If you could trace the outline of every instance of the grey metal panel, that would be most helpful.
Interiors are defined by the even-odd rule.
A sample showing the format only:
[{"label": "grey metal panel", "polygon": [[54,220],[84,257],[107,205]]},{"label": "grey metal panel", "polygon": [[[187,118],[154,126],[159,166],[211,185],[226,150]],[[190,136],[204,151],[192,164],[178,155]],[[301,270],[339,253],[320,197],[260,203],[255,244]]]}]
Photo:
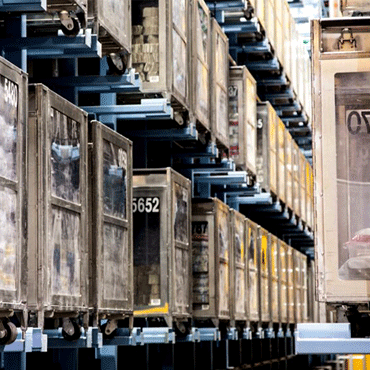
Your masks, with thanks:
[{"label": "grey metal panel", "polygon": [[0,264],[0,311],[7,310],[24,310],[27,299],[27,221],[26,217],[27,197],[27,177],[26,170],[27,166],[26,141],[28,133],[27,126],[27,74],[6,60],[0,57],[0,155],[2,163],[0,171],[0,203],[1,213],[0,220],[2,231],[0,238],[0,251],[1,255]]},{"label": "grey metal panel", "polygon": [[288,289],[288,319],[290,324],[296,323],[297,322],[296,318],[295,299],[295,293],[294,270],[294,250],[291,246],[287,246],[287,267]]},{"label": "grey metal panel", "polygon": [[28,301],[30,310],[38,313],[39,317],[38,325],[43,326],[43,315],[58,312],[68,314],[75,311],[86,312],[88,308],[88,278],[87,221],[87,113],[65,100],[41,84],[29,86],[29,132],[30,130],[28,153],[30,164],[28,168],[29,192],[28,220],[32,227],[28,229],[28,265],[29,273],[28,284],[33,288],[29,290]]},{"label": "grey metal panel", "polygon": [[259,309],[260,303],[259,274],[259,248],[257,247],[258,239],[258,225],[251,221],[252,220],[246,219],[247,242],[246,246],[247,262],[248,267],[247,269],[248,277],[247,281],[248,293],[247,302],[248,322],[259,322],[260,318]]},{"label": "grey metal panel", "polygon": [[132,215],[132,156],[132,142],[100,123],[93,120],[89,126],[89,141],[90,145],[89,156],[90,173],[89,180],[89,202],[90,206],[89,239],[91,269],[90,274],[90,307],[93,307],[99,316],[103,314],[114,315],[130,315],[133,311],[133,270]]},{"label": "grey metal panel", "polygon": [[61,4],[61,0],[47,0],[47,7],[48,11],[52,12],[65,10],[70,11],[75,11],[79,8],[85,11],[86,13],[87,7],[87,1],[89,0],[64,0]]},{"label": "grey metal panel", "polygon": [[293,157],[292,152],[293,148],[292,144],[293,140],[291,135],[288,130],[285,130],[285,150],[286,170],[285,168],[286,174],[285,173],[286,183],[286,205],[292,210],[294,209],[294,205],[293,201],[294,197],[293,192],[294,187],[293,186]]},{"label": "grey metal panel", "polygon": [[134,3],[135,7],[133,11],[141,10],[141,23],[133,26],[133,35],[132,60],[133,66],[140,74],[143,82],[142,93],[160,94],[174,103],[180,104],[184,108],[189,109],[190,99],[190,59],[191,50],[190,45],[190,0],[157,0],[145,7],[146,1],[139,1]]},{"label": "grey metal panel", "polygon": [[133,204],[134,218],[134,278],[135,300],[135,315],[143,317],[148,316],[161,316],[171,321],[175,318],[180,319],[188,319],[191,314],[191,232],[190,228],[191,210],[191,186],[190,181],[171,169],[161,169],[135,170],[133,178],[134,200]]},{"label": "grey metal panel", "polygon": [[300,170],[299,172],[300,166],[299,157],[300,149],[295,141],[293,139],[292,146],[292,164],[293,186],[293,209],[294,213],[300,217],[301,217],[302,213],[301,212],[301,202],[300,175]]},{"label": "grey metal panel", "polygon": [[279,242],[277,237],[270,235],[270,241],[271,245],[270,250],[270,263],[269,269],[270,275],[270,284],[271,316],[273,323],[281,323],[281,286],[280,267],[280,263]]},{"label": "grey metal panel", "polygon": [[246,246],[247,239],[246,234],[245,216],[235,210],[231,210],[230,213],[231,237],[231,245],[232,243],[231,252],[230,275],[230,285],[232,308],[232,319],[238,321],[246,322],[247,318],[247,269]]},{"label": "grey metal panel", "polygon": [[[229,207],[225,204],[216,198],[206,200],[193,201],[193,211],[192,215],[193,229],[193,255],[198,254],[197,258],[193,260],[193,278],[194,282],[193,297],[193,318],[200,319],[231,320],[230,274],[230,258],[231,246],[229,222]],[[196,302],[196,297],[194,293],[200,284],[206,293],[203,297],[207,298],[208,302]],[[199,260],[203,262],[202,271],[202,277],[196,274],[198,268]]]},{"label": "grey metal panel", "polygon": [[256,82],[245,66],[232,66],[229,71],[229,124],[230,156],[234,159],[236,166],[243,170],[247,170],[256,175],[257,134],[257,90]]},{"label": "grey metal panel", "polygon": [[300,216],[303,221],[307,223],[308,218],[307,215],[307,207],[308,209],[306,194],[307,190],[306,189],[306,164],[308,163],[302,151],[300,149],[299,152],[299,169],[300,177],[299,175],[300,191]]},{"label": "grey metal panel", "polygon": [[285,133],[286,129],[284,124],[278,116],[277,119],[277,136],[276,140],[277,146],[276,150],[277,152],[277,167],[278,189],[278,195],[281,200],[286,204],[286,167],[285,148],[286,144],[285,139]]},{"label": "grey metal panel", "polygon": [[[316,281],[318,297],[321,302],[349,302],[353,303],[368,302],[370,285],[366,273],[366,267],[368,243],[364,242],[364,250],[356,257],[356,248],[365,236],[368,225],[368,185],[367,156],[363,157],[360,153],[367,145],[368,138],[366,120],[361,114],[367,111],[369,106],[368,98],[369,44],[370,31],[367,18],[341,18],[340,20],[314,21],[312,25],[313,47],[313,65],[314,133],[315,201],[316,225],[316,243],[315,247],[317,267]],[[355,117],[361,117],[356,125]]]},{"label": "grey metal panel", "polygon": [[229,115],[228,111],[229,107],[228,102],[228,89],[229,67],[228,57],[229,43],[228,39],[215,19],[212,19],[211,24],[211,40],[212,38],[211,47],[211,130],[213,135],[220,143],[226,147],[229,147],[229,130],[228,123]]},{"label": "grey metal panel", "polygon": [[264,322],[268,323],[272,321],[271,302],[271,275],[270,271],[271,263],[271,240],[270,235],[268,231],[259,226],[258,228],[258,232],[259,266],[260,293],[260,322]]},{"label": "grey metal panel", "polygon": [[287,267],[288,269],[287,258],[287,244],[279,239],[279,258],[280,280],[281,284],[280,303],[280,311],[281,313],[280,317],[282,323],[288,323],[289,319],[289,307],[288,284],[288,274]]},{"label": "grey metal panel", "polygon": [[257,176],[257,180],[261,185],[262,188],[267,192],[271,191],[275,194],[278,194],[277,179],[277,153],[276,149],[277,147],[276,143],[277,139],[276,122],[277,116],[275,111],[269,102],[258,103],[257,110],[257,117],[258,121],[257,130],[257,156],[256,160]]},{"label": "grey metal panel", "polygon": [[211,52],[211,17],[209,9],[204,0],[192,1],[191,18],[191,49],[192,47],[191,61],[192,87],[190,90],[192,97],[192,103],[191,108],[197,120],[206,128],[210,131],[210,74]]},{"label": "grey metal panel", "polygon": [[87,0],[88,4],[89,19],[93,19],[95,32],[98,32],[99,38],[103,46],[103,52],[109,53],[110,52],[119,51],[123,49],[126,53],[131,53],[131,35],[132,30],[131,23],[131,0],[122,0],[118,1],[112,0]]}]

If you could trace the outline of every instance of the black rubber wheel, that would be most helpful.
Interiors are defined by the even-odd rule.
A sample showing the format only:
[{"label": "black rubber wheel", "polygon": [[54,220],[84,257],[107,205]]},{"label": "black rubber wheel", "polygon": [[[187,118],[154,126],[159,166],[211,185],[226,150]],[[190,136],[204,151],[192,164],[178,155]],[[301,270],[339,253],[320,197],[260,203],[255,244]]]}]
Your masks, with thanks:
[{"label": "black rubber wheel", "polygon": [[103,324],[101,327],[101,331],[103,335],[103,338],[106,339],[110,339],[114,338],[114,337],[116,333],[116,329],[109,333],[106,332],[107,324]]},{"label": "black rubber wheel", "polygon": [[127,66],[122,55],[114,53],[110,53],[112,54],[107,55],[107,61],[111,74],[115,74],[122,75],[124,74],[127,68]]},{"label": "black rubber wheel", "polygon": [[70,37],[76,37],[78,34],[80,30],[80,26],[78,21],[74,18],[71,18],[71,19],[73,23],[73,27],[70,29],[66,28],[63,24],[60,25],[61,29],[65,36]]},{"label": "black rubber wheel", "polygon": [[189,333],[189,329],[187,323],[181,322],[177,322],[176,320],[174,327],[176,335],[180,337],[186,337]]},{"label": "black rubber wheel", "polygon": [[3,324],[6,331],[6,335],[2,338],[0,340],[0,345],[8,345],[12,343],[16,340],[18,334],[16,326],[11,322],[4,322]]},{"label": "black rubber wheel", "polygon": [[86,16],[84,12],[82,11],[80,12],[76,12],[76,16],[79,22],[82,29],[85,29],[86,27]]},{"label": "black rubber wheel", "polygon": [[81,329],[79,325],[73,321],[71,321],[74,328],[74,333],[71,335],[67,333],[63,328],[62,333],[62,334],[65,340],[70,341],[78,340],[80,338],[81,334]]}]

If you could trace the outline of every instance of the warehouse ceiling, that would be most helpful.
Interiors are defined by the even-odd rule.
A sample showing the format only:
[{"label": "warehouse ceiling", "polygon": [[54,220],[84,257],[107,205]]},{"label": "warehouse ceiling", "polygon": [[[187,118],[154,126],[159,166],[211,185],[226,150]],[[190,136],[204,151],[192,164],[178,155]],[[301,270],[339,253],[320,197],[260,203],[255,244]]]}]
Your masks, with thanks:
[{"label": "warehouse ceiling", "polygon": [[308,50],[310,50],[310,20],[315,18],[328,17],[329,5],[329,1],[321,0],[291,0],[293,1],[288,1],[291,9],[291,13],[296,21],[297,27],[302,37],[304,42],[307,46]]}]

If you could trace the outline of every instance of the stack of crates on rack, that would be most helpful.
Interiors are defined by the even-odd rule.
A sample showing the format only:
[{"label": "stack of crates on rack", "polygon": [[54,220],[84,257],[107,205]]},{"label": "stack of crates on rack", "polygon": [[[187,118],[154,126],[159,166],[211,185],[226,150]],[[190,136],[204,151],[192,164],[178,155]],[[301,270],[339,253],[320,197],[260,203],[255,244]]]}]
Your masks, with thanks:
[{"label": "stack of crates on rack", "polygon": [[134,299],[135,309],[134,314],[137,325],[146,326],[145,320],[149,319],[149,325],[153,326],[158,325],[158,319],[170,328],[174,328],[179,336],[183,336],[189,333],[192,309],[191,300],[192,295],[191,276],[191,265],[192,261],[190,231],[191,223],[191,186],[190,181],[171,169],[162,169],[134,170],[133,185],[134,257]]},{"label": "stack of crates on rack", "polygon": [[229,82],[229,64],[228,55],[229,45],[227,37],[215,19],[212,19],[211,24],[211,67],[210,71],[211,75],[211,82],[210,86],[211,94],[211,131],[214,136],[214,138],[219,144],[227,149],[229,148],[229,129],[228,125],[229,113],[228,92]]},{"label": "stack of crates on rack", "polygon": [[257,88],[255,80],[245,66],[232,66],[229,72],[229,134],[230,148],[229,155],[235,162],[237,169],[244,170],[252,174],[256,175],[257,131]]},{"label": "stack of crates on rack", "polygon": [[[30,327],[54,328],[62,318],[63,335],[69,340],[78,339],[82,333],[80,327],[88,328],[91,314],[95,326],[99,326],[102,319],[109,319],[105,333],[110,335],[117,326],[117,320],[132,316],[132,232],[131,208],[132,196],[132,150],[130,141],[97,122],[92,122],[88,131],[87,114],[44,86],[39,84],[29,86],[29,122],[28,151],[29,155],[28,178],[28,303]],[[88,142],[91,149],[88,154]]]},{"label": "stack of crates on rack", "polygon": [[[132,226],[132,142],[97,121],[91,121],[89,127],[89,233],[90,263],[89,306],[92,311],[93,326],[99,326],[102,319],[108,320],[103,329],[103,334],[110,336],[126,317],[132,318],[133,312],[133,268],[132,261],[133,257]],[[132,327],[132,323],[128,324]]]},{"label": "stack of crates on rack", "polygon": [[258,103],[257,112],[258,123],[257,134],[257,180],[263,190],[272,194],[284,204],[308,226],[312,231],[313,227],[313,174],[312,167],[290,134],[282,121],[277,115],[271,104],[267,102]]},{"label": "stack of crates on rack", "polygon": [[54,93],[43,85],[30,85],[29,91],[28,150],[29,163],[28,168],[28,291],[27,305],[30,315],[30,326],[43,327],[48,319],[54,323],[61,318],[63,322],[63,335],[74,340],[80,337],[80,326],[88,327],[88,280],[85,276],[88,272],[87,215],[88,208],[87,189],[88,164],[87,157],[87,114],[80,109]]},{"label": "stack of crates on rack", "polygon": [[[133,42],[132,57],[133,66],[140,74],[143,82],[142,93],[149,97],[161,96],[167,98],[180,116],[176,115],[179,123],[183,123],[190,106],[190,70],[189,66],[191,50],[191,37],[189,23],[191,14],[189,1],[159,0],[149,3],[142,0],[133,0],[132,5]],[[121,98],[127,101],[128,97]]]},{"label": "stack of crates on rack", "polygon": [[230,321],[232,312],[231,301],[231,270],[230,272],[231,258],[230,217],[230,210],[228,206],[216,198],[204,200],[199,199],[194,199],[193,204],[192,219],[193,261],[193,319],[201,324],[212,323],[216,328],[223,324],[225,328]]},{"label": "stack of crates on rack", "polygon": [[277,173],[276,128],[277,117],[276,112],[268,101],[263,103],[259,103],[257,107],[257,118],[258,122],[257,135],[257,158],[256,162],[257,168],[257,181],[266,192],[270,192],[278,196]]},{"label": "stack of crates on rack", "polygon": [[0,243],[1,263],[0,286],[1,291],[0,306],[1,317],[0,328],[2,335],[0,342],[2,346],[15,341],[17,334],[16,325],[9,320],[14,315],[22,326],[27,326],[27,318],[22,314],[26,310],[27,294],[27,264],[27,225],[26,206],[27,202],[26,183],[27,154],[26,149],[27,125],[27,75],[19,69],[4,59],[0,57],[0,87],[1,91],[0,98],[1,102],[0,109],[0,157],[3,164],[0,170],[0,215],[1,231]]},{"label": "stack of crates on rack", "polygon": [[[263,353],[272,353],[269,349],[274,332],[289,333],[296,321],[308,321],[309,293],[307,259],[268,231],[216,198],[191,199],[192,185],[190,181],[170,168],[133,170],[132,142],[97,121],[88,121],[88,114],[41,84],[27,85],[26,74],[1,59],[1,84],[3,91],[4,144],[0,148],[6,163],[1,174],[4,234],[3,239],[4,268],[0,280],[4,294],[0,306],[1,315],[0,332],[7,332],[0,339],[0,345],[16,341],[17,327],[61,330],[63,338],[75,343],[91,325],[98,327],[108,341],[123,327],[161,326],[173,329],[182,340],[192,333],[192,326],[211,326],[226,334],[231,327],[237,327],[240,338],[267,339],[259,343],[255,361],[264,361]],[[194,122],[199,132],[207,132],[206,139],[218,145],[234,170],[243,171],[251,176],[273,200],[285,205],[309,227],[313,227],[313,192],[312,169],[270,102],[257,103],[257,82],[245,66],[230,66],[228,38],[203,1],[146,0],[100,1],[89,0],[87,6],[79,2],[66,4],[67,15],[50,4],[49,11],[59,11],[65,35],[74,36],[75,27],[92,27],[109,59],[110,73],[122,74],[131,66],[139,72],[143,84],[141,92],[118,94],[119,103],[131,104],[143,98],[166,98],[174,110],[174,119],[180,124]],[[286,1],[255,0],[255,9],[281,63],[287,58],[283,42],[288,38],[283,26],[286,9]],[[38,35],[48,16],[31,15],[28,22],[29,31]],[[54,72],[78,65],[74,62],[52,62]],[[297,64],[294,70],[299,84],[305,84],[303,67]],[[23,276],[22,261],[27,261],[27,276]],[[206,158],[200,165],[219,165]],[[306,67],[303,52],[300,61]]]},{"label": "stack of crates on rack", "polygon": [[210,123],[210,83],[211,55],[211,18],[209,9],[203,0],[192,1],[191,20],[191,67],[192,79],[191,110],[198,125],[197,126],[198,131],[201,132],[205,130],[210,131],[211,128]]},{"label": "stack of crates on rack", "polygon": [[[307,116],[311,113],[310,96],[310,88],[311,84],[310,77],[310,60],[306,47],[300,39],[295,22],[291,14],[288,2],[285,0],[255,0],[250,2],[254,10],[253,13],[260,24],[260,28],[257,27],[256,36],[248,39],[252,44],[252,48],[256,47],[256,41],[262,41],[264,37],[268,38],[264,46],[269,45],[264,52],[260,49],[259,53],[265,56],[258,59],[262,62],[273,59],[277,62],[270,65],[273,72],[270,76],[272,78],[283,76],[280,88],[277,83],[273,86],[266,83],[266,88],[270,89],[270,93],[277,93],[276,100],[279,92],[283,93],[289,91],[290,96],[282,97],[282,99],[288,99],[289,104],[285,104],[278,106],[281,110],[280,116],[285,118],[285,122],[294,123],[299,119],[306,122],[308,118],[300,113],[305,112]],[[263,88],[265,84],[264,80],[268,75],[261,66],[254,71],[256,76],[261,82],[260,88]],[[253,53],[258,54],[257,49],[253,49]],[[273,103],[278,105],[281,103],[277,101]],[[294,110],[298,115],[292,115]]]},{"label": "stack of crates on rack", "polygon": [[[94,34],[98,34],[98,38],[102,45],[102,50],[104,55],[111,55],[111,59],[120,73],[124,73],[126,69],[126,65],[129,61],[128,56],[131,52],[131,17],[129,16],[131,13],[131,0],[123,0],[119,1],[109,0],[88,0],[88,26],[92,28]],[[124,63],[123,67],[120,65]]]},{"label": "stack of crates on rack", "polygon": [[[261,328],[266,329],[272,329],[272,324],[293,324],[297,322],[297,317],[307,321],[308,312],[307,257],[261,227],[226,205],[216,198],[210,199],[193,199],[192,231],[193,229],[193,318],[199,321],[210,321],[216,326],[221,321],[227,322],[232,321],[245,325],[257,332]],[[301,305],[295,299],[299,294]]]},{"label": "stack of crates on rack", "polygon": [[233,326],[237,325],[240,329],[245,327],[247,320],[247,275],[247,261],[246,254],[247,250],[246,245],[246,227],[245,216],[231,208],[230,215],[231,241],[232,245],[231,250],[231,262],[230,267],[233,272],[231,282],[231,291],[233,307],[232,308],[232,316]]}]

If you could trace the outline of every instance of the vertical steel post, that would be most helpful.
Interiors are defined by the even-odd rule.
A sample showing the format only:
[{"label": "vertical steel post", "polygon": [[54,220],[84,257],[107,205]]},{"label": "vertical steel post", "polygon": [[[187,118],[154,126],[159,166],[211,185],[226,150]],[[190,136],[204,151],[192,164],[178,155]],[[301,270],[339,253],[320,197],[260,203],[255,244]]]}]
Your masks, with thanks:
[{"label": "vertical steel post", "polygon": [[[102,106],[109,105],[116,105],[117,103],[117,98],[116,100],[117,94],[115,93],[103,93],[105,94],[100,94],[100,103]],[[114,130],[117,131],[117,119],[115,115],[104,115],[98,118],[102,123],[106,124]],[[105,76],[108,74],[109,68],[107,60],[107,57],[105,57],[101,60],[100,65],[100,72],[101,76]]]},{"label": "vertical steel post", "polygon": [[[7,37],[27,37],[27,16],[24,14],[20,15],[22,16],[8,17],[5,18],[5,28]],[[27,72],[27,49],[21,49],[14,47],[16,48],[10,48],[5,50],[5,58],[23,70],[23,71]]]},{"label": "vertical steel post", "polygon": [[4,364],[4,369],[9,370],[26,370],[26,353],[24,352],[8,352],[10,353],[5,353],[3,354]]}]

